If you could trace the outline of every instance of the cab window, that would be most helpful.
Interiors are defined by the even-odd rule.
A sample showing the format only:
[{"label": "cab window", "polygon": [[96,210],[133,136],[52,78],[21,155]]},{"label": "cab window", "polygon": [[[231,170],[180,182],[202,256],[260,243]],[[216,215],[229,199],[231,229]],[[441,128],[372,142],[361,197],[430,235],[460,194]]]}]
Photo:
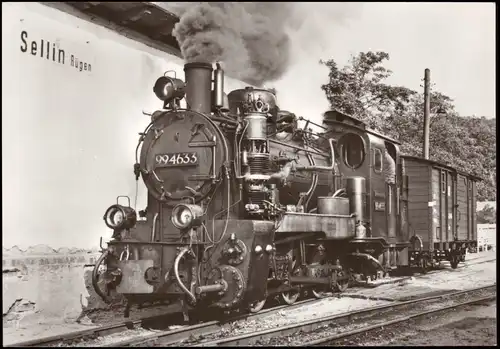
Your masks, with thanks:
[{"label": "cab window", "polygon": [[352,169],[358,168],[363,164],[365,157],[365,152],[363,139],[358,135],[353,133],[350,133],[343,135],[339,142],[341,156],[342,156],[344,164],[348,167]]},{"label": "cab window", "polygon": [[383,172],[382,171],[383,163],[382,153],[380,149],[374,149],[374,159],[373,166],[374,172],[379,173]]}]

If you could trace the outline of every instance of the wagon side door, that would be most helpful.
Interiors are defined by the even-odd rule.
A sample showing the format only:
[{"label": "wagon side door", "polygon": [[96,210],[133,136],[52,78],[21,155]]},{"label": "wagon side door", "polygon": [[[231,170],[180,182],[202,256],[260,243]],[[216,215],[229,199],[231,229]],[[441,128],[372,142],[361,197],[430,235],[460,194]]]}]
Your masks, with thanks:
[{"label": "wagon side door", "polygon": [[457,216],[456,227],[457,235],[459,240],[469,240],[468,227],[468,197],[467,192],[468,188],[467,183],[467,178],[460,174],[458,174],[457,185]]}]

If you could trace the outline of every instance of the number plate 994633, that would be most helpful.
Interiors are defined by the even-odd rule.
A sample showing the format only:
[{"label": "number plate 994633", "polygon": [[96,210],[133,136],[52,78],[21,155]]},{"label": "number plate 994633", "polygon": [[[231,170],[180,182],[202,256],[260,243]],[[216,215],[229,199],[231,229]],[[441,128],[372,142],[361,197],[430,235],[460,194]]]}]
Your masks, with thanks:
[{"label": "number plate 994633", "polygon": [[156,167],[167,167],[190,166],[194,166],[198,165],[198,157],[196,152],[189,152],[185,153],[173,153],[157,154],[155,157],[155,161]]}]

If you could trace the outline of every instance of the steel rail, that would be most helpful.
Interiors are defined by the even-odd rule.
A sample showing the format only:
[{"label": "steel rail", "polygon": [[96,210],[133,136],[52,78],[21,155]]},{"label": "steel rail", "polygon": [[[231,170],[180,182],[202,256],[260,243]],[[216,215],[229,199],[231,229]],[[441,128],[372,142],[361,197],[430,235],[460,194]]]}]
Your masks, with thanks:
[{"label": "steel rail", "polygon": [[327,344],[334,341],[351,337],[385,327],[393,326],[399,324],[421,317],[445,311],[452,309],[469,305],[472,305],[489,301],[496,299],[496,295],[492,295],[448,306],[437,309],[434,309],[407,316],[406,316],[382,323],[364,327],[359,329],[348,332],[333,335],[322,338],[304,343],[300,344],[306,346],[314,346]]},{"label": "steel rail", "polygon": [[4,346],[7,347],[24,347],[47,346],[63,343],[84,340],[91,338],[109,335],[120,332],[140,326],[147,322],[158,321],[167,317],[172,316],[173,312],[168,314],[164,314],[141,318],[136,320],[130,320],[108,325],[96,327],[94,328],[66,333],[52,336],[15,343]]},{"label": "steel rail", "polygon": [[[155,342],[161,342],[162,345],[169,345],[181,342],[190,338],[198,336],[204,336],[216,333],[222,329],[227,323],[243,320],[254,320],[259,318],[281,310],[289,310],[322,301],[324,299],[304,299],[306,300],[299,301],[291,305],[283,305],[262,310],[258,313],[241,315],[224,320],[223,322],[219,321],[214,321],[161,333],[156,333],[122,341],[108,344],[101,347],[132,346],[150,345]],[[400,278],[393,280],[388,280],[377,285],[396,283],[404,280],[408,278]],[[341,293],[337,294],[334,294],[333,297],[343,297]],[[344,296],[348,298],[350,296]]]},{"label": "steel rail", "polygon": [[[191,345],[195,347],[210,346],[244,346],[251,345],[257,341],[262,340],[279,337],[284,337],[295,334],[300,331],[311,332],[319,328],[330,324],[334,321],[350,319],[354,317],[362,315],[364,316],[382,311],[398,309],[405,306],[449,297],[453,297],[484,290],[494,287],[496,288],[496,283],[495,284],[456,292],[452,292],[445,294],[389,304],[357,310],[357,311],[342,313],[318,319],[310,320],[299,323],[281,327],[278,329],[274,328],[260,331],[247,333],[233,337],[223,338]],[[174,344],[170,341],[166,343],[162,341],[160,343],[163,345]]]},{"label": "steel rail", "polygon": [[[128,320],[113,324],[77,331],[36,339],[9,344],[5,347],[25,347],[48,346],[77,341],[83,341],[110,335],[139,327],[146,323],[158,321],[168,318],[179,312],[173,312],[145,317],[135,320]],[[176,330],[172,330],[173,338],[183,338],[183,333],[187,333],[191,329],[195,332],[201,334],[209,332],[211,333],[227,322],[253,318],[257,318],[263,315],[268,315],[270,312],[297,307],[309,303],[313,303],[320,300],[314,299],[306,299],[295,303],[291,305],[282,305],[261,310],[259,313],[238,315],[238,316],[229,318],[223,322],[215,321],[207,322],[203,324],[191,326]],[[399,282],[407,278],[398,278],[394,280],[388,280],[377,285]],[[136,339],[141,342],[147,340],[146,336],[143,338]],[[125,340],[122,345],[127,345]]]},{"label": "steel rail", "polygon": [[[109,325],[101,326],[84,330],[71,332],[48,337],[9,344],[5,347],[24,347],[47,346],[76,341],[83,341],[99,337],[107,336],[139,327],[149,322],[155,322],[172,316],[177,312],[170,312],[166,314],[155,315],[134,320],[129,320]],[[122,346],[132,345],[136,342],[148,342],[165,338],[172,334],[172,340],[167,343],[173,343],[189,337],[189,336],[204,335],[216,332],[226,323],[246,319],[253,319],[268,314],[273,311],[286,310],[309,303],[320,301],[316,299],[307,299],[297,302],[292,305],[283,305],[266,309],[254,314],[245,314],[230,318],[223,322],[215,321],[206,322],[206,323],[183,328],[149,336],[144,336],[131,341],[124,341],[120,343],[116,343],[109,346],[123,345]],[[411,277],[397,277],[393,280],[376,284],[375,287],[387,284],[400,282],[408,279]],[[397,300],[372,297],[367,297],[367,299],[372,299],[392,301]],[[358,298],[348,294],[344,296],[341,293],[333,296],[342,297],[347,297]],[[449,295],[447,294],[429,297],[427,299],[437,298]],[[485,263],[491,261],[489,260],[474,264]],[[364,287],[362,283],[356,286]],[[418,301],[416,299],[409,302]],[[188,332],[192,329],[192,333]]]},{"label": "steel rail", "polygon": [[288,310],[321,301],[320,299],[304,299],[306,300],[299,301],[291,305],[280,305],[272,308],[264,309],[257,313],[244,314],[231,317],[222,321],[211,321],[191,326],[188,326],[173,330],[156,333],[122,341],[108,344],[101,346],[104,347],[131,346],[139,346],[153,343],[161,340],[162,345],[166,345],[180,342],[194,336],[201,336],[216,333],[228,323],[243,320],[254,320],[259,318],[281,310]]},{"label": "steel rail", "polygon": [[[49,346],[78,341],[83,341],[110,335],[139,327],[145,324],[156,322],[171,317],[177,313],[166,313],[168,314],[155,315],[134,320],[125,321],[114,324],[97,327],[85,330],[71,332],[58,335],[14,343],[8,345],[5,347],[24,347]],[[226,323],[240,320],[257,318],[263,315],[267,315],[272,312],[276,312],[285,309],[293,308],[320,301],[316,299],[306,299],[290,305],[281,305],[261,310],[259,313],[251,314],[244,314],[231,317],[222,322],[218,321],[211,321],[174,330],[163,333],[166,335],[172,335],[173,338],[184,338],[184,334],[191,333],[198,333],[201,335],[209,331],[213,332],[215,327],[218,329]],[[123,341],[123,345],[131,345],[137,341],[144,341],[148,339],[148,335],[127,341]],[[121,345],[121,343],[113,343],[105,346],[112,346]]]}]

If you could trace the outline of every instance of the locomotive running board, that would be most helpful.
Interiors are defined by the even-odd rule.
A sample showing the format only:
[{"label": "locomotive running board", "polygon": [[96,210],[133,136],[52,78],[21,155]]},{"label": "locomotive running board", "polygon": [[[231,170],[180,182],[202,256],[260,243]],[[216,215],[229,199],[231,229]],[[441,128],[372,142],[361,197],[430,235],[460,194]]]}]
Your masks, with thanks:
[{"label": "locomotive running board", "polygon": [[314,232],[321,232],[325,234],[326,238],[339,239],[355,238],[355,217],[348,215],[335,215],[323,214],[301,213],[287,212],[283,217],[283,219],[276,233],[291,233]]}]

